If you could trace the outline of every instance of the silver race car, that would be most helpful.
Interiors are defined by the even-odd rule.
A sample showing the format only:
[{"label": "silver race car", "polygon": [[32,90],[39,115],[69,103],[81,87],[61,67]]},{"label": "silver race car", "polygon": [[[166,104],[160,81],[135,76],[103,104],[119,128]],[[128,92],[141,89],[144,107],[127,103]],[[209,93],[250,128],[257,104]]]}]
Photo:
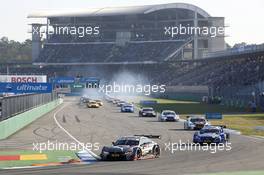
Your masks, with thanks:
[{"label": "silver race car", "polygon": [[179,115],[174,112],[176,111],[167,110],[163,110],[165,111],[162,111],[161,115],[159,117],[159,121],[174,121],[178,122],[180,119]]},{"label": "silver race car", "polygon": [[156,117],[156,113],[152,107],[144,107],[140,109],[139,112],[139,117]]},{"label": "silver race car", "polygon": [[[149,138],[145,136],[126,136],[120,138],[116,141],[112,143],[114,145],[112,146],[104,146],[102,150],[100,155],[102,160],[137,160],[142,158],[148,155],[151,155],[156,158],[160,156],[160,148],[158,144]],[[150,137],[153,138],[155,137]]]},{"label": "silver race car", "polygon": [[198,116],[190,116],[192,117],[188,117],[186,121],[184,123],[184,129],[187,130],[197,130],[201,129],[205,126],[210,125],[210,123],[204,118],[206,117]]}]

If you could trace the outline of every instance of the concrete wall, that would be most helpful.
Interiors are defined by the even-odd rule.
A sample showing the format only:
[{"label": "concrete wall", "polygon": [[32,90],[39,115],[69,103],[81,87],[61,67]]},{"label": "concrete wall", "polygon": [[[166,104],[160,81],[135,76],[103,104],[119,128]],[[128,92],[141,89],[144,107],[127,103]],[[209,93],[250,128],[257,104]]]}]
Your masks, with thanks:
[{"label": "concrete wall", "polygon": [[8,137],[21,129],[31,123],[45,114],[51,111],[56,108],[56,107],[62,103],[62,99],[58,99],[58,100],[53,101],[35,108],[25,112],[17,115],[13,117],[6,120],[0,122],[0,140]]}]

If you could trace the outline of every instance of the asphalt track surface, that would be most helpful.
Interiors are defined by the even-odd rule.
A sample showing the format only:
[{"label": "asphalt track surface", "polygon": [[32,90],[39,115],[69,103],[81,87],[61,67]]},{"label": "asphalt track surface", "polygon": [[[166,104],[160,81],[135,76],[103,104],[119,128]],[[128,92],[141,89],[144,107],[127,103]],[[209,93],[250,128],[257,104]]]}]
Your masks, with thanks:
[{"label": "asphalt track surface", "polygon": [[[183,122],[157,122],[157,118],[139,118],[136,111],[134,114],[130,113],[120,113],[120,109],[112,104],[105,102],[104,106],[99,109],[89,109],[84,106],[79,105],[77,97],[67,97],[62,105],[55,110],[44,116],[6,140],[0,141],[0,150],[32,149],[32,142],[46,142],[47,140],[71,143],[75,141],[59,127],[54,120],[54,112],[56,118],[60,125],[79,141],[86,143],[92,143],[99,142],[100,146],[109,145],[120,136],[126,135],[143,134],[159,134],[163,138],[156,140],[160,145],[162,150],[161,157],[157,159],[142,160],[134,161],[113,161],[105,162],[101,161],[88,165],[70,165],[29,169],[7,170],[0,170],[0,175],[9,174],[15,175],[20,174],[41,174],[49,175],[53,174],[76,175],[93,174],[106,175],[110,174],[127,175],[133,174],[137,175],[152,174],[188,174],[241,171],[254,170],[264,170],[264,140],[256,138],[237,135],[231,135],[232,150],[228,151],[219,151],[213,154],[208,151],[176,151],[173,153],[167,149],[165,152],[165,143],[179,143],[179,139],[183,142],[192,141],[193,131],[183,131]],[[100,150],[93,152],[99,154]]]}]

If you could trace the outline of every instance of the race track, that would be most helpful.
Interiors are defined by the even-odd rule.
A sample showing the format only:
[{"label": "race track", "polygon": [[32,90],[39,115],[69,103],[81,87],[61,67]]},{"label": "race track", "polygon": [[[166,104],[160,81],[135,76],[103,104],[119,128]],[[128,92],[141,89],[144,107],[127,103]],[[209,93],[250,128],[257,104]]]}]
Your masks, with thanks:
[{"label": "race track", "polygon": [[[52,112],[41,118],[6,140],[0,141],[0,150],[7,149],[13,150],[18,149],[32,149],[32,142],[44,142],[48,140],[71,143],[75,141],[68,135],[69,133],[80,142],[89,143],[99,142],[100,146],[109,145],[119,136],[141,134],[157,134],[162,136],[161,140],[156,140],[160,145],[162,149],[161,157],[157,159],[143,160],[130,162],[122,161],[99,162],[89,165],[68,165],[64,166],[17,170],[1,170],[0,175],[8,174],[12,175],[21,174],[43,174],[47,175],[56,174],[72,175],[83,174],[96,174],[103,175],[114,174],[125,175],[134,174],[138,175],[151,174],[163,175],[164,174],[190,174],[220,172],[224,172],[254,170],[264,170],[264,140],[256,138],[237,135],[231,135],[232,150],[228,151],[220,151],[214,154],[207,151],[177,151],[173,153],[165,149],[165,143],[178,143],[180,139],[183,142],[192,141],[193,131],[183,131],[183,122],[173,122],[167,123],[157,122],[157,118],[137,118],[137,110],[134,114],[128,113],[120,113],[119,108],[110,103],[104,102],[104,106],[99,109],[89,109],[84,106],[79,105],[79,98],[75,97],[67,97],[62,105]],[[54,117],[64,129],[69,132],[68,134],[56,124]],[[101,151],[93,151],[97,154]]]}]

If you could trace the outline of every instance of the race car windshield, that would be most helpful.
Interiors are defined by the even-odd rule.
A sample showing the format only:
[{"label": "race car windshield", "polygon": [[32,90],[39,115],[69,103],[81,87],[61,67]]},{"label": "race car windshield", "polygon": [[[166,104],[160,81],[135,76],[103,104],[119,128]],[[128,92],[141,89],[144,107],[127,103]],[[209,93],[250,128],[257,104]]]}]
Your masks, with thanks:
[{"label": "race car windshield", "polygon": [[193,122],[205,122],[205,120],[201,118],[194,118],[189,121]]},{"label": "race car windshield", "polygon": [[152,109],[143,109],[144,112],[152,112],[154,110]]},{"label": "race car windshield", "polygon": [[175,113],[171,112],[165,112],[162,114],[167,115],[175,115]]},{"label": "race car windshield", "polygon": [[219,130],[217,129],[204,129],[200,130],[201,135],[202,134],[207,133],[214,133],[218,134],[219,132]]},{"label": "race car windshield", "polygon": [[139,143],[139,141],[135,140],[117,140],[115,144],[116,145],[131,145],[129,146],[134,145],[138,145]]}]

